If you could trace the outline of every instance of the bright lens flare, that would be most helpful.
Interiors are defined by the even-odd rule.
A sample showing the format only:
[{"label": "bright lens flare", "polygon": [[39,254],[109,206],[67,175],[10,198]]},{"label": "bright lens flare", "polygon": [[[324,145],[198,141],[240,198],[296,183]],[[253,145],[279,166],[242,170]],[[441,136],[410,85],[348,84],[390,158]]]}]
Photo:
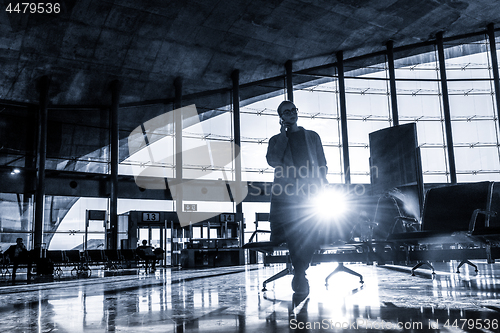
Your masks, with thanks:
[{"label": "bright lens flare", "polygon": [[345,196],[343,194],[336,191],[326,190],[321,192],[316,199],[315,204],[317,211],[321,217],[326,219],[331,218],[337,218],[341,216],[345,213],[347,208]]}]

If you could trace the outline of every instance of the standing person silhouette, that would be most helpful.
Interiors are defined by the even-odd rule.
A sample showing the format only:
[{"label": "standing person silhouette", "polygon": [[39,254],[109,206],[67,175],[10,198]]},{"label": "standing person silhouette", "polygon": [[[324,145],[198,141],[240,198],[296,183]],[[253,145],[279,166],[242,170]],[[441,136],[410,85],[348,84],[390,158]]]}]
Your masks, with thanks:
[{"label": "standing person silhouette", "polygon": [[152,247],[147,244],[147,240],[143,240],[142,245],[138,246],[136,251],[138,255],[141,259],[145,260],[145,272],[148,273],[149,263],[151,263],[151,273],[155,272],[156,268],[156,256]]},{"label": "standing person silhouette", "polygon": [[284,101],[277,107],[281,126],[280,133],[272,137],[269,142],[266,158],[269,165],[275,168],[274,173],[274,180],[271,192],[270,222],[271,226],[271,242],[278,244],[286,242],[289,250],[294,272],[292,287],[295,293],[309,294],[309,285],[305,273],[312,259],[313,254],[317,247],[318,231],[316,227],[317,220],[312,207],[313,198],[327,182],[326,177],[327,171],[326,160],[319,135],[316,132],[297,126],[298,110],[292,101]]}]

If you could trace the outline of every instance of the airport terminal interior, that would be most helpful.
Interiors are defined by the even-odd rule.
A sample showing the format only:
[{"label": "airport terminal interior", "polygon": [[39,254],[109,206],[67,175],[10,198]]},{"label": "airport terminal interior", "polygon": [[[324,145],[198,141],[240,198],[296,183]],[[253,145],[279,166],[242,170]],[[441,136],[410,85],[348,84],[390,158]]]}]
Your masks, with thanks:
[{"label": "airport terminal interior", "polygon": [[[0,332],[500,332],[500,214],[500,5],[490,0],[377,1],[355,0],[168,0],[65,0],[40,3],[3,2],[0,24]],[[318,134],[326,161],[326,182],[313,190],[295,212],[313,223],[303,234],[314,235],[314,252],[307,272],[308,290],[298,292],[294,257],[285,241],[277,241],[276,223],[271,237],[271,199],[290,193],[275,179],[293,170],[270,166],[266,157],[271,139],[283,129],[280,102],[292,100],[298,125]],[[309,164],[294,179],[309,177]]]}]

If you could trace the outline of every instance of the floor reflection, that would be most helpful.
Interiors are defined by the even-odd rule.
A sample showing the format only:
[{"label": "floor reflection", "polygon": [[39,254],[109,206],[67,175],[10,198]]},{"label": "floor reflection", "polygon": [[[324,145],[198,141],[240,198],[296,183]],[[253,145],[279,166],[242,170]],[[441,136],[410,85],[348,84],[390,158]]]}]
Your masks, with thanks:
[{"label": "floor reflection", "polygon": [[343,273],[332,276],[326,289],[324,278],[335,268],[335,264],[324,264],[312,267],[308,272],[311,290],[307,298],[291,292],[291,275],[267,285],[269,291],[261,292],[263,281],[280,270],[279,266],[269,267],[255,266],[186,271],[161,268],[155,275],[141,274],[103,277],[40,285],[0,287],[0,326],[4,332],[245,332],[315,332],[322,331],[363,332],[399,331],[408,332],[500,332],[500,270],[497,265],[479,264],[479,274],[466,270],[459,274],[455,273],[456,263],[435,264],[436,276],[424,269],[412,278],[409,267],[353,265],[348,266],[362,274],[365,282],[362,286],[356,277]]}]

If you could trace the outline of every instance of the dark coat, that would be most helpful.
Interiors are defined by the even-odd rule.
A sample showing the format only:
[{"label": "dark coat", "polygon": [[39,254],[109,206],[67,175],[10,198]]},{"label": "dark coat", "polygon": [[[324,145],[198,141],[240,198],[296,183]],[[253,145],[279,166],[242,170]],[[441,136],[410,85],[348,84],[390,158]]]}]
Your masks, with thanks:
[{"label": "dark coat", "polygon": [[[15,257],[15,253],[17,245],[16,243],[15,245],[11,245],[4,253],[4,258],[8,257],[12,263],[16,258]],[[18,261],[25,260],[28,258],[28,253],[27,249],[23,246],[21,250],[21,252],[18,257]]]},{"label": "dark coat", "polygon": [[[315,190],[327,184],[326,175],[327,171],[326,160],[320,137],[316,132],[299,127],[300,131],[304,129],[310,164],[311,162],[308,178],[301,178],[289,177],[288,168],[294,165],[291,149],[288,144],[288,139],[285,133],[280,133],[270,138],[266,158],[269,165],[275,168],[273,185],[275,188],[271,190],[270,221],[283,220],[282,204],[296,206],[302,199],[295,195],[286,195],[286,189],[299,188],[305,184],[306,190],[309,184],[316,184]],[[275,193],[280,191],[281,195]]]}]

